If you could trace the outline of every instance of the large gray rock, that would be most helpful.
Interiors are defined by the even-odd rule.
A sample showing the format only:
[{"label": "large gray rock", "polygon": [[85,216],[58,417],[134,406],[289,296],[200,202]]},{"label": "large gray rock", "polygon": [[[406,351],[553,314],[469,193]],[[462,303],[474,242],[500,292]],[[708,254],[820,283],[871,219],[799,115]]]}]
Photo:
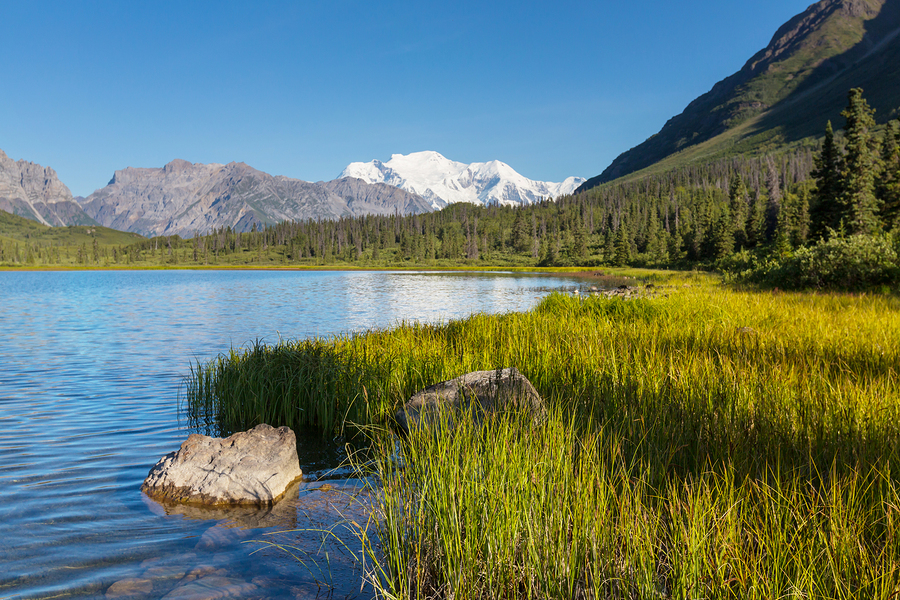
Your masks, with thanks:
[{"label": "large gray rock", "polygon": [[197,434],[190,435],[179,450],[166,455],[152,468],[141,489],[149,496],[159,500],[209,505],[272,505],[283,495],[290,484],[302,476],[297,453],[295,433],[288,427],[274,428],[266,424],[261,424],[248,431],[237,433],[227,438],[214,438]]},{"label": "large gray rock", "polygon": [[530,412],[538,420],[542,420],[546,415],[546,407],[532,383],[513,367],[501,370],[471,372],[455,379],[438,383],[416,393],[395,415],[398,423],[404,430],[409,431],[411,426],[432,424],[443,416],[451,418],[453,413],[466,410],[473,410],[477,418],[489,413],[507,410],[522,410]]}]

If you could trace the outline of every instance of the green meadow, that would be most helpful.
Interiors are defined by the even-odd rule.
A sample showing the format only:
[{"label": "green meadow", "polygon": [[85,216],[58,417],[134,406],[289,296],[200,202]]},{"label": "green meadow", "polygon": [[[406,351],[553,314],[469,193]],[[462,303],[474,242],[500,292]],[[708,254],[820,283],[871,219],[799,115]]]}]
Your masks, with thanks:
[{"label": "green meadow", "polygon": [[[792,293],[732,288],[706,276],[667,278],[659,274],[648,296],[633,300],[552,295],[528,313],[481,315],[437,325],[402,323],[393,328],[334,338],[259,344],[195,365],[186,387],[186,406],[195,424],[221,434],[265,422],[367,441],[357,466],[375,481],[376,508],[370,524],[357,527],[372,559],[369,578],[387,598],[891,598],[900,596],[900,343],[900,300],[896,296]],[[469,372],[515,366],[531,380],[549,406],[549,419],[538,426],[526,416],[508,413],[490,418],[483,427],[463,418],[454,426],[395,435],[392,414],[419,388]]]},{"label": "green meadow", "polygon": [[117,254],[119,249],[145,239],[138,234],[120,231],[96,225],[75,225],[64,227],[52,227],[0,210],[0,267],[73,267],[105,264],[109,267],[111,255]]}]

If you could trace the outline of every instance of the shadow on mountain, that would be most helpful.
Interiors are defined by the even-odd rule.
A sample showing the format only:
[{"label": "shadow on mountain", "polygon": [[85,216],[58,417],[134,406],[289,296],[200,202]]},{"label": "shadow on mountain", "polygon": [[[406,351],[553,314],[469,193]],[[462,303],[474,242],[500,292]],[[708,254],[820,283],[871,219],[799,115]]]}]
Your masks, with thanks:
[{"label": "shadow on mountain", "polygon": [[887,0],[877,17],[865,23],[865,34],[862,40],[848,51],[824,61],[789,95],[760,117],[747,138],[776,130],[782,143],[791,143],[813,136],[822,136],[827,121],[831,120],[836,129],[843,126],[844,121],[840,114],[847,104],[847,94],[850,89],[860,87],[870,105],[876,109],[876,121],[881,124],[900,115],[900,20],[900,0]]},{"label": "shadow on mountain", "polygon": [[899,115],[900,97],[900,0],[821,0],[780,27],[766,47],[748,60],[741,70],[717,83],[711,90],[692,101],[682,113],[671,118],[658,133],[620,155],[599,175],[588,180],[576,191],[580,192],[651,166],[674,155],[685,152],[684,160],[690,161],[695,148],[707,142],[706,155],[776,150],[787,144],[822,134],[827,120],[831,119],[837,129],[844,124],[840,114],[846,104],[848,90],[862,86],[866,98],[877,111],[876,117],[880,124]]}]

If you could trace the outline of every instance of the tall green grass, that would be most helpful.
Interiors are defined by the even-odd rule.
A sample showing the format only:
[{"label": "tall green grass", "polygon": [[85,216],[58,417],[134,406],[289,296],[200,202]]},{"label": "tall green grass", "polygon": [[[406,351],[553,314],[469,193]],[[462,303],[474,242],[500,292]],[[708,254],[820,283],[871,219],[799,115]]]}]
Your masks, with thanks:
[{"label": "tall green grass", "polygon": [[687,474],[658,472],[664,465],[626,455],[627,427],[578,423],[576,417],[558,410],[544,427],[533,428],[529,419],[501,419],[481,429],[468,421],[437,434],[416,429],[402,447],[399,461],[383,449],[377,470],[383,482],[380,536],[386,557],[376,582],[387,598],[893,598],[900,589],[900,486],[888,467],[858,470],[836,466],[812,480],[780,462],[759,477],[742,476],[727,461]]},{"label": "tall green grass", "polygon": [[540,430],[513,419],[480,429],[468,424],[434,435],[411,434],[396,450],[393,438],[375,436],[376,470],[381,479],[383,566],[378,582],[387,597],[820,598],[900,598],[900,441],[900,301],[894,297],[743,292],[696,284],[652,298],[629,300],[551,296],[530,313],[472,317],[440,325],[402,324],[392,329],[333,339],[258,345],[196,366],[187,392],[194,421],[229,432],[262,422],[319,428],[329,434],[354,425],[389,424],[394,410],[417,389],[470,371],[515,366],[532,381],[552,409],[550,421]]}]

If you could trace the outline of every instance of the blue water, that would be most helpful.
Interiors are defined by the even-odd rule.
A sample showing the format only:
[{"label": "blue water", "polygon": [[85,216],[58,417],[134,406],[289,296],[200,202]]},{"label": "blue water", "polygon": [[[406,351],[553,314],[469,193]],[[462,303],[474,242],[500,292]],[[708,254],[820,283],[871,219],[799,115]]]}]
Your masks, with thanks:
[{"label": "blue water", "polygon": [[[250,598],[371,597],[371,589],[361,586],[364,567],[355,556],[348,531],[332,537],[323,545],[320,531],[365,508],[365,494],[345,470],[334,470],[344,457],[339,445],[301,439],[302,483],[271,511],[207,511],[160,505],[142,495],[139,486],[159,457],[177,448],[191,431],[178,402],[179,389],[191,363],[261,339],[268,342],[388,327],[402,320],[437,322],[474,313],[526,310],[552,290],[576,288],[577,280],[530,275],[363,272],[86,271],[82,272],[0,272],[0,598],[163,598],[240,597]],[[301,562],[266,541],[292,546]]]}]

